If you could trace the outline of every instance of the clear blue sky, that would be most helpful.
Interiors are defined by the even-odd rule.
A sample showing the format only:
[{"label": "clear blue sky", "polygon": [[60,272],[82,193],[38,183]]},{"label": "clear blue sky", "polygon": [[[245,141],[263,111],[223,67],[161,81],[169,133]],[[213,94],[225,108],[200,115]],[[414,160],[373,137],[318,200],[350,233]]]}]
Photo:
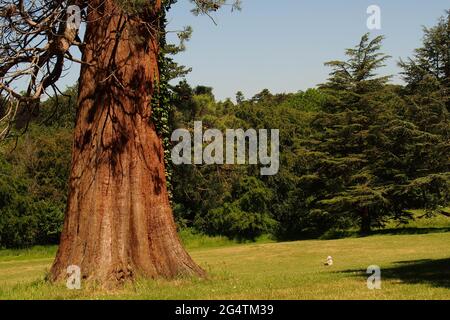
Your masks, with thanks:
[{"label": "clear blue sky", "polygon": [[176,61],[194,69],[187,79],[193,85],[201,84],[214,87],[214,92],[217,98],[222,99],[229,97],[233,98],[239,89],[249,98],[266,87],[273,92],[294,92],[312,87],[326,80],[329,69],[323,66],[324,61],[343,58],[344,49],[355,45],[361,36],[368,31],[366,23],[368,17],[366,10],[369,5],[377,5],[381,7],[382,29],[372,35],[384,34],[386,37],[384,51],[393,57],[383,72],[390,74],[398,73],[397,61],[400,57],[407,58],[420,43],[422,36],[422,26],[432,26],[450,5],[449,0],[375,0],[371,1],[361,0],[243,0],[243,11],[232,13],[227,8],[215,15],[216,27],[207,16],[195,17],[189,12],[193,5],[187,0],[179,0],[170,13],[170,30],[176,30],[190,24],[194,30],[192,40],[187,43],[187,51],[177,56]]},{"label": "clear blue sky", "polygon": [[[386,36],[384,51],[393,57],[382,72],[386,74],[398,74],[397,60],[401,57],[406,58],[420,45],[422,36],[422,26],[433,26],[446,9],[450,9],[449,0],[372,0],[243,0],[243,11],[231,13],[228,7],[213,16],[219,25],[215,26],[207,16],[196,17],[190,13],[192,6],[189,0],[179,0],[169,15],[169,30],[179,30],[188,25],[193,26],[194,32],[191,41],[187,43],[187,51],[178,55],[176,59],[179,63],[194,68],[187,78],[192,85],[202,84],[213,87],[217,99],[234,98],[237,91],[241,89],[248,98],[266,88],[274,93],[293,92],[313,87],[327,79],[329,69],[322,64],[327,61],[344,58],[344,49],[355,45],[363,34],[369,31],[365,25],[368,17],[366,10],[369,5],[377,5],[381,8],[382,30],[371,33],[375,35],[382,34]],[[61,87],[75,83],[79,70],[78,66],[74,66],[59,83]],[[394,81],[401,81],[397,76]]]}]

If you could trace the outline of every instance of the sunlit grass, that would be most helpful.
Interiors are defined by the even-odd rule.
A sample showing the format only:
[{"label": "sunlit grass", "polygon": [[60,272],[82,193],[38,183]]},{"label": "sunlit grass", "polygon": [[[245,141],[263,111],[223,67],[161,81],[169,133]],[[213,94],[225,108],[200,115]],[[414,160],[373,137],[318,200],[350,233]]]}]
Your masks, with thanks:
[{"label": "sunlit grass", "polygon": [[[0,251],[0,299],[450,299],[450,232],[432,232],[427,234],[380,234],[368,237],[331,240],[317,240],[282,243],[267,243],[268,240],[253,244],[239,244],[223,238],[209,239],[199,239],[194,235],[181,235],[195,260],[208,271],[209,279],[147,280],[139,280],[120,289],[108,291],[93,287],[85,287],[81,290],[69,290],[63,285],[54,286],[46,282],[45,278],[54,256],[56,247],[39,247],[27,250],[14,250]],[[367,277],[365,273],[368,265],[380,265],[382,272],[382,289],[374,291],[368,289],[366,285]],[[323,264],[329,254],[334,258],[334,265],[330,267]],[[424,223],[414,226],[432,228]]]}]

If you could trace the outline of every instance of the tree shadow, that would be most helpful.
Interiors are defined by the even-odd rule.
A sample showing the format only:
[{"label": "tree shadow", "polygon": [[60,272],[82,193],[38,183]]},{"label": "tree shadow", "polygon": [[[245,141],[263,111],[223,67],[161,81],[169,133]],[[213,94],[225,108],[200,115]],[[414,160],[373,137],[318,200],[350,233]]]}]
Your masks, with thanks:
[{"label": "tree shadow", "polygon": [[[446,288],[450,289],[450,258],[440,259],[435,260],[429,259],[395,262],[396,266],[389,268],[382,268],[381,273],[382,279],[399,280],[404,283],[413,284],[427,284],[435,287]],[[368,275],[365,271],[357,270],[345,270],[340,273],[361,273],[361,276],[367,279]]]},{"label": "tree shadow", "polygon": [[373,230],[368,234],[363,235],[358,231],[334,230],[330,231],[323,235],[318,237],[322,240],[332,240],[346,238],[362,238],[370,236],[379,235],[413,235],[439,233],[443,233],[450,232],[450,227],[432,227],[428,228],[418,227],[406,227],[402,228],[394,228]]},{"label": "tree shadow", "polygon": [[374,231],[372,234],[385,235],[400,235],[419,234],[440,233],[450,232],[450,227],[432,227],[428,228],[418,227],[403,227],[405,228],[401,228],[383,229]]}]

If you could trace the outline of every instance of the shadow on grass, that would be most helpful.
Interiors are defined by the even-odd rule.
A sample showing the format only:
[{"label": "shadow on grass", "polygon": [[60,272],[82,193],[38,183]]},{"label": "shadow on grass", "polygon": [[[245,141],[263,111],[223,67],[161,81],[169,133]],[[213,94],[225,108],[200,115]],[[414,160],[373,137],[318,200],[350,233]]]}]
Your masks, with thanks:
[{"label": "shadow on grass", "polygon": [[325,240],[329,240],[347,238],[355,238],[371,236],[378,235],[409,235],[420,234],[443,233],[450,232],[450,227],[442,227],[424,228],[407,227],[403,228],[395,228],[375,230],[366,235],[362,235],[357,231],[344,231],[336,230],[330,231],[320,237],[320,239]]},{"label": "shadow on grass", "polygon": [[[396,266],[389,268],[382,268],[381,273],[382,279],[399,280],[404,283],[415,284],[427,284],[436,287],[446,288],[450,289],[450,258],[445,259],[431,260],[400,261],[396,262]],[[366,280],[369,275],[364,272],[366,271],[356,270],[346,270],[339,273],[360,273]]]},{"label": "shadow on grass", "polygon": [[441,233],[450,232],[450,227],[442,227],[422,228],[418,228],[409,227],[405,228],[385,229],[374,231],[373,234],[388,235],[409,234],[420,234],[437,233]]}]

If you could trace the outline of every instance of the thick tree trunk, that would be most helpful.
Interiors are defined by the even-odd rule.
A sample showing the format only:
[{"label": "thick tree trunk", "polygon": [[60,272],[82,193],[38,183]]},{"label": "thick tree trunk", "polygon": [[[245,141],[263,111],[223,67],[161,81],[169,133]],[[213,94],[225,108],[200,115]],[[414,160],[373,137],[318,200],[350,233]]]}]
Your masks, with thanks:
[{"label": "thick tree trunk", "polygon": [[166,185],[162,144],[151,121],[151,99],[155,83],[158,79],[157,57],[159,48],[155,29],[160,1],[143,14],[130,16],[126,14],[110,0],[95,0],[90,2],[85,40],[84,59],[88,64],[82,67],[79,85],[78,112],[75,132],[68,202],[65,221],[58,253],[51,270],[51,279],[56,282],[67,278],[67,267],[71,265],[80,266],[82,279],[111,284],[140,276],[151,277],[174,277],[180,275],[203,275],[204,271],[195,264],[180,243],[170,207]]}]

